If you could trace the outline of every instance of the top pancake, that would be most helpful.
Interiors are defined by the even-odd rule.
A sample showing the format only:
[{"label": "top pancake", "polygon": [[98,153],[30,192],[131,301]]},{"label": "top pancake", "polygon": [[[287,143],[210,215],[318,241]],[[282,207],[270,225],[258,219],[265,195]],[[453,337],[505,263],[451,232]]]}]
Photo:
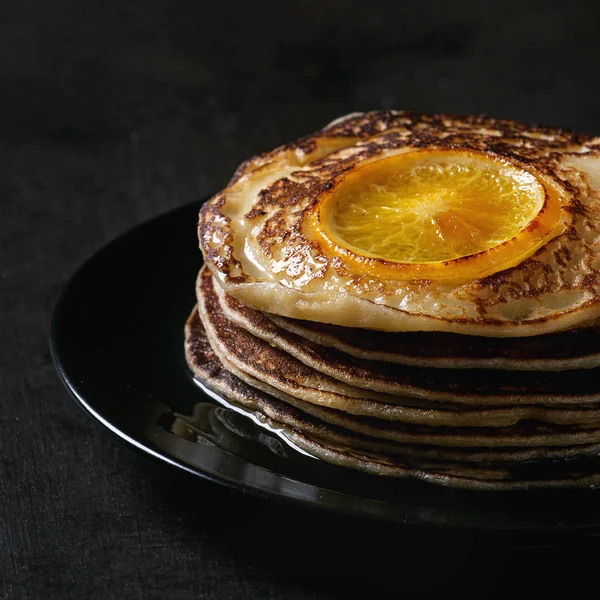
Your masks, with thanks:
[{"label": "top pancake", "polygon": [[[385,111],[347,116],[310,136],[243,163],[227,187],[204,205],[200,213],[199,238],[205,261],[227,293],[257,309],[293,318],[385,331],[440,331],[492,337],[533,336],[592,324],[600,314],[600,140],[555,129],[529,127],[512,122],[476,117],[426,116],[403,112]],[[331,257],[309,224],[308,214],[334,182],[366,163],[398,154],[432,148],[475,152],[505,160],[550,181],[560,192],[562,232],[543,244],[535,253],[512,267],[486,276],[458,282],[426,279],[398,280],[361,271],[342,257]]]}]

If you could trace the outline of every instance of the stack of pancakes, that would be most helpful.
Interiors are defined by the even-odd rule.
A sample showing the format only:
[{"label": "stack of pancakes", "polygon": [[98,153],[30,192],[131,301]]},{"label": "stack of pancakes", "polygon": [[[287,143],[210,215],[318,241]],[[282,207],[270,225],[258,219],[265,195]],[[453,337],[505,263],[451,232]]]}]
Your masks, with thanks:
[{"label": "stack of pancakes", "polygon": [[[297,447],[327,462],[384,476],[411,477],[449,486],[480,489],[528,489],[546,487],[590,487],[600,484],[600,331],[596,324],[600,315],[600,153],[596,140],[581,135],[479,117],[454,118],[389,111],[349,115],[308,137],[243,163],[228,186],[201,208],[198,234],[205,261],[197,280],[197,304],[186,324],[186,358],[197,380],[225,401],[251,410],[257,418]],[[316,217],[331,196],[351,179],[358,182],[375,163],[401,169],[404,153],[442,169],[461,161],[499,161],[538,180],[546,198],[522,231],[467,256],[421,263],[391,259],[340,241]],[[539,227],[539,235],[526,250],[518,241]]]}]

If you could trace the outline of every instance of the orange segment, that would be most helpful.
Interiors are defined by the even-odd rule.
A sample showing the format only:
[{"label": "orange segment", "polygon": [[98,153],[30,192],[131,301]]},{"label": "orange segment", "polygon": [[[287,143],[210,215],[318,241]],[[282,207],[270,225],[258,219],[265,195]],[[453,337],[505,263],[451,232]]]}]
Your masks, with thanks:
[{"label": "orange segment", "polygon": [[326,195],[310,215],[310,225],[330,254],[341,257],[355,271],[402,279],[415,278],[456,279],[485,276],[518,263],[560,232],[560,195],[552,183],[508,161],[474,152],[438,150],[403,153],[371,162],[349,173]]}]

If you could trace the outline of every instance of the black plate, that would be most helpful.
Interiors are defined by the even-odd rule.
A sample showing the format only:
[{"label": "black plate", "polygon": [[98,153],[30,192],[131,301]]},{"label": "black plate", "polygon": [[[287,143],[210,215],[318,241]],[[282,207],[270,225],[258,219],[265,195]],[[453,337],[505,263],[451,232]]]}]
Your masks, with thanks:
[{"label": "black plate", "polygon": [[459,491],[415,481],[391,480],[334,467],[300,454],[285,445],[277,437],[254,425],[251,420],[219,405],[194,383],[183,358],[183,325],[194,303],[194,281],[201,262],[195,231],[199,203],[183,207],[140,226],[112,242],[86,262],[70,280],[56,306],[52,326],[52,350],[59,374],[78,403],[98,422],[131,445],[179,469],[210,480],[267,496],[283,498],[357,517],[372,517],[390,522],[423,526],[443,526],[492,534],[526,534],[530,536],[583,535],[600,532],[600,490],[589,491],[508,493]]}]

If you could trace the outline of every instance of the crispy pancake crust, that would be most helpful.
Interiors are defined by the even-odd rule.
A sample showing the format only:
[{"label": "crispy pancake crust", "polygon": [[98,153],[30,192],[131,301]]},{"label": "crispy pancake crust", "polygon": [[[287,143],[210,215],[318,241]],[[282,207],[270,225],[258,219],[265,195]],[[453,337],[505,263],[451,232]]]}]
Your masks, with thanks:
[{"label": "crispy pancake crust", "polygon": [[[256,308],[288,317],[384,331],[443,331],[481,336],[502,337],[538,335],[591,324],[600,317],[600,178],[597,174],[600,156],[597,140],[557,129],[530,127],[513,122],[472,116],[420,115],[406,112],[382,111],[350,115],[307,137],[250,160],[240,167],[227,187],[203,206],[200,213],[198,234],[205,261],[227,293]],[[328,256],[306,225],[306,215],[333,183],[366,161],[424,148],[465,149],[500,157],[552,180],[563,193],[563,232],[516,266],[479,279],[454,284],[427,280],[391,281],[371,274],[357,273],[339,257]]]}]

